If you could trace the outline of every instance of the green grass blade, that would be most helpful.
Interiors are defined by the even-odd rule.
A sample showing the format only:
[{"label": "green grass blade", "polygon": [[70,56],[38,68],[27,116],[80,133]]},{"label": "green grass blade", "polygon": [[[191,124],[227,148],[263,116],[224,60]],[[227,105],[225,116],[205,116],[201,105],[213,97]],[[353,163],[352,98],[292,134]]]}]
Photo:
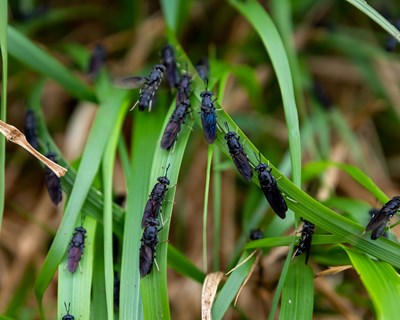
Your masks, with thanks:
[{"label": "green grass blade", "polygon": [[354,266],[369,294],[374,305],[377,315],[377,319],[397,319],[399,312],[398,303],[400,299],[400,279],[399,275],[391,265],[385,262],[375,261],[357,250],[342,246],[349,256]]},{"label": "green grass blade", "polygon": [[92,90],[79,79],[75,76],[65,67],[53,57],[37,46],[13,27],[9,27],[7,32],[8,38],[8,50],[11,56],[15,58],[41,74],[48,76],[57,82],[66,90],[71,94],[80,99],[96,102],[96,98]]},{"label": "green grass blade", "polygon": [[[59,266],[58,271],[58,318],[61,319],[66,313],[64,302],[71,305],[70,313],[76,317],[80,316],[83,319],[90,319],[91,303],[91,295],[92,281],[93,265],[94,243],[97,222],[92,217],[86,217],[83,225],[86,230],[85,246],[82,258],[75,273],[70,273],[65,267],[67,263],[67,256]],[[68,236],[70,241],[72,236],[72,232]]]},{"label": "green grass blade", "polygon": [[67,204],[63,218],[57,233],[37,279],[34,288],[35,294],[40,305],[42,300],[43,295],[51,280],[58,266],[66,251],[71,235],[81,213],[82,208],[94,179],[99,168],[103,153],[115,123],[120,112],[124,112],[128,108],[128,103],[125,92],[118,91],[110,87],[107,91],[107,98],[102,102],[94,120],[82,158],[70,198]]},{"label": "green grass blade", "polygon": [[208,146],[207,168],[206,171],[206,179],[204,197],[203,219],[203,270],[207,273],[208,266],[207,251],[207,220],[208,210],[209,190],[210,180],[211,168],[213,152],[213,144],[212,144]]},{"label": "green grass blade", "polygon": [[300,186],[301,182],[301,149],[298,116],[294,94],[292,77],[286,53],[283,45],[277,30],[270,18],[262,6],[257,2],[253,0],[245,2],[234,0],[228,1],[248,20],[257,32],[269,54],[271,60],[280,86],[289,138],[289,142],[293,180],[296,186]]},{"label": "green grass blade", "polygon": [[[255,254],[249,260],[244,263],[239,267],[232,272],[221,290],[217,296],[213,306],[212,307],[212,319],[217,320],[222,319],[225,313],[234,299],[242,284],[248,275],[250,271],[255,259]],[[238,265],[242,261],[246,259],[251,254],[248,252],[244,252],[238,262]]]},{"label": "green grass blade", "polygon": [[114,170],[115,156],[118,140],[125,115],[125,112],[120,112],[114,126],[108,143],[103,156],[103,164],[102,168],[104,188],[103,187],[104,195],[104,213],[103,217],[104,237],[104,268],[106,304],[107,306],[107,319],[113,319],[114,303],[114,279],[113,256],[113,218],[112,214],[113,192],[113,174]]},{"label": "green grass blade", "polygon": [[372,179],[363,172],[358,168],[349,164],[337,163],[330,161],[319,161],[317,162],[311,162],[306,164],[303,169],[304,175],[304,180],[306,181],[313,177],[314,177],[325,171],[330,167],[336,167],[349,174],[352,178],[369,191],[378,199],[383,203],[386,203],[389,199],[385,194],[372,180]]},{"label": "green grass blade", "polygon": [[314,283],[314,277],[312,269],[309,266],[305,265],[303,259],[296,259],[291,264],[286,279],[282,293],[282,298],[281,309],[279,317],[281,319],[297,319],[300,314],[302,319],[312,319],[313,313]]},{"label": "green grass blade", "polygon": [[189,15],[188,9],[189,10],[192,0],[161,0],[160,2],[166,24],[171,31],[175,34],[178,34],[179,28],[187,18]]},{"label": "green grass blade", "polygon": [[169,244],[168,247],[168,263],[169,267],[173,269],[178,273],[184,276],[186,276],[202,284],[205,278],[205,274],[194,265],[186,256],[176,249],[173,245]]},{"label": "green grass blade", "polygon": [[214,170],[219,165],[221,160],[220,151],[217,147],[214,150],[214,158],[213,163],[214,161],[213,174],[213,213],[214,221],[213,219],[214,224],[213,233],[213,271],[217,271],[220,270],[220,259],[219,254],[220,242],[221,218],[221,197],[222,179],[220,170]]},{"label": "green grass blade", "polygon": [[[43,114],[41,110],[41,97],[44,81],[39,81],[38,85],[33,90],[29,97],[29,105],[35,113],[37,122],[37,133],[40,140],[44,146],[49,147],[52,151],[56,153],[56,157],[59,164],[65,167],[69,167],[66,175],[61,179],[61,183],[63,191],[70,195],[76,178],[76,173],[68,164],[57,147],[48,131]],[[84,214],[91,216],[100,222],[102,222],[104,201],[101,191],[93,187],[91,187],[81,212]],[[113,204],[113,230],[115,234],[122,238],[124,211],[120,206]]]},{"label": "green grass blade", "polygon": [[91,317],[92,319],[101,320],[108,320],[107,315],[106,291],[105,278],[105,271],[104,246],[104,234],[103,229],[99,223],[96,229],[95,242],[95,252],[93,262],[92,290],[91,297],[92,295],[91,306],[92,304]]},{"label": "green grass blade", "polygon": [[[140,284],[143,302],[144,313],[145,319],[159,319],[161,318],[170,319],[167,283],[167,250],[168,244],[163,242],[167,241],[168,237],[174,198],[176,189],[176,186],[169,189],[166,195],[162,210],[163,218],[166,222],[159,235],[160,243],[157,247],[156,254],[157,260],[160,267],[160,273],[154,268],[150,274],[143,278]],[[170,165],[168,175],[172,186],[176,185],[183,156],[191,131],[194,122],[192,118],[188,117],[179,134],[179,138],[175,144],[173,152],[162,150],[159,146],[159,141],[162,139],[163,129],[158,140],[154,156],[150,178],[151,184],[147,190],[150,192],[154,182],[160,176],[165,174],[165,168]],[[165,118],[162,128],[165,128],[175,107],[175,102],[173,102],[168,113]]]},{"label": "green grass blade", "polygon": [[141,222],[143,211],[149,195],[149,185],[153,186],[156,180],[150,180],[151,165],[153,160],[154,149],[158,144],[158,139],[164,117],[163,111],[158,108],[150,114],[139,112],[134,109],[134,129],[132,135],[133,142],[132,151],[132,157],[130,163],[127,163],[127,155],[124,151],[121,157],[127,182],[127,197],[126,204],[127,208],[125,222],[121,270],[120,305],[120,319],[139,319],[142,306],[140,298],[139,250],[142,233]]},{"label": "green grass blade", "polygon": [[[248,249],[254,249],[269,248],[283,246],[288,246],[293,242],[293,237],[273,237],[269,238],[265,238],[260,240],[251,241],[243,248]],[[331,235],[325,235],[317,234],[313,236],[312,243],[313,245],[341,243],[341,239],[339,237]],[[296,239],[300,239],[300,236],[297,236]]]},{"label": "green grass blade", "polygon": [[[0,44],[2,63],[2,80],[0,114],[0,120],[6,122],[7,89],[8,58],[7,53],[7,45],[8,11],[8,0],[0,0]],[[4,136],[0,134],[0,230],[1,230],[3,214],[4,207],[5,181],[5,143],[6,141]]]},{"label": "green grass blade", "polygon": [[378,24],[385,30],[390,34],[399,42],[400,42],[400,31],[391,24],[380,14],[374,9],[365,1],[361,0],[345,0],[357,8],[368,16]]},{"label": "green grass blade", "polygon": [[[273,301],[272,300],[271,310],[269,315],[269,319],[272,320],[274,319],[278,306],[281,294],[284,287],[286,281],[286,277],[289,272],[291,264],[291,258],[293,253],[294,243],[295,237],[292,237],[292,241],[290,245],[288,253],[284,264],[282,270],[276,290],[274,294]],[[290,302],[286,301],[282,301],[282,307],[285,308],[290,308],[290,306],[286,306],[286,304]]]}]

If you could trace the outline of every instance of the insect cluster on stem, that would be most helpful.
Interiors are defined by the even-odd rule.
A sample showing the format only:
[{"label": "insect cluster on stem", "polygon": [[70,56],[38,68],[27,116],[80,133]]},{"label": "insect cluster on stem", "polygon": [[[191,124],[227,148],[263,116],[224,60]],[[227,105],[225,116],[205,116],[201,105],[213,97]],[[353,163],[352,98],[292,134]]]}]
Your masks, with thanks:
[{"label": "insect cluster on stem", "polygon": [[159,229],[159,224],[158,216],[161,209],[162,203],[170,183],[169,179],[167,177],[169,166],[167,166],[165,175],[158,178],[158,183],[155,184],[150,195],[145,207],[142,219],[142,228],[144,228],[142,239],[141,239],[139,268],[141,277],[145,276],[151,272],[153,266],[153,262],[155,258],[155,252],[158,241],[158,232],[162,229]]}]

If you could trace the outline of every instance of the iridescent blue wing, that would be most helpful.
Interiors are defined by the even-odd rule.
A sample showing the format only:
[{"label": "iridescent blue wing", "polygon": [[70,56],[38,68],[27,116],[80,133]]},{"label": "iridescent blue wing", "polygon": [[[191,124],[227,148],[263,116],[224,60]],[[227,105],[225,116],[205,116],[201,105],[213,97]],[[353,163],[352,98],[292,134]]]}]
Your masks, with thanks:
[{"label": "iridescent blue wing", "polygon": [[211,144],[215,142],[217,132],[216,117],[216,116],[215,112],[212,112],[208,113],[202,112],[201,115],[202,124],[205,138],[209,144]]}]

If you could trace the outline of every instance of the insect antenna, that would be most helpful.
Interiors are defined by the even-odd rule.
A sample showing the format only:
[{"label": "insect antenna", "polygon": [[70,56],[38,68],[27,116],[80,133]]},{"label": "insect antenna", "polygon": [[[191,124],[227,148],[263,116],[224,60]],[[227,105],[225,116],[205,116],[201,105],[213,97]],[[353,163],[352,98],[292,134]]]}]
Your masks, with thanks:
[{"label": "insect antenna", "polygon": [[70,303],[68,303],[68,308],[66,302],[64,302],[64,304],[67,314],[69,314],[70,308]]},{"label": "insect antenna", "polygon": [[226,128],[229,133],[230,129],[227,122],[225,121],[224,123]]}]

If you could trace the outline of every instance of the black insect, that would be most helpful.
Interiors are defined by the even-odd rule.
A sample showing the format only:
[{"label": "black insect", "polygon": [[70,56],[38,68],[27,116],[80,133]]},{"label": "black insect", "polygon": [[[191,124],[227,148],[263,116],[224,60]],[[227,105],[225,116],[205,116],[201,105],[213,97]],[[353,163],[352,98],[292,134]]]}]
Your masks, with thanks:
[{"label": "black insect", "polygon": [[182,75],[178,88],[177,96],[176,101],[177,106],[180,104],[186,104],[190,105],[189,96],[190,98],[191,90],[191,86],[192,78],[190,74],[186,73]]},{"label": "black insect", "polygon": [[286,202],[279,189],[277,183],[275,179],[271,173],[272,168],[271,168],[266,164],[261,162],[261,154],[259,157],[259,164],[255,167],[255,171],[257,172],[261,190],[262,190],[265,196],[271,207],[280,218],[285,219],[287,209],[288,209]]},{"label": "black insect", "polygon": [[37,150],[38,150],[39,145],[37,136],[36,131],[36,119],[35,112],[32,110],[28,109],[25,114],[24,129],[26,138],[30,145]]},{"label": "black insect", "polygon": [[[387,52],[391,52],[395,50],[398,44],[397,40],[392,36],[390,35],[388,35],[385,45],[385,49]],[[396,29],[400,30],[400,19],[399,19],[394,22],[394,27],[395,25]]]},{"label": "black insect", "polygon": [[201,117],[204,134],[206,141],[210,144],[214,143],[217,133],[217,125],[215,108],[214,103],[215,99],[213,99],[213,92],[206,90],[201,92],[200,97],[202,98],[201,109]]},{"label": "black insect", "polygon": [[264,237],[264,233],[259,229],[254,229],[250,231],[250,239],[252,240],[256,240],[263,239]]},{"label": "black insect", "polygon": [[138,100],[131,110],[138,104],[139,106],[139,111],[144,111],[147,109],[151,112],[152,100],[155,93],[159,87],[166,71],[165,65],[160,64],[156,64],[153,68],[149,76],[145,78],[145,83],[140,91]]},{"label": "black insect", "polygon": [[246,181],[250,181],[252,179],[253,173],[251,165],[242,145],[239,140],[241,138],[234,132],[229,130],[227,122],[224,123],[228,131],[225,136],[230,154],[237,169]]},{"label": "black insect", "polygon": [[378,239],[382,234],[387,224],[394,214],[396,214],[400,207],[400,196],[395,196],[384,205],[380,210],[375,212],[367,226],[365,231],[367,232],[372,231],[371,235],[371,239],[374,240]]},{"label": "black insect", "polygon": [[91,54],[88,65],[88,70],[87,72],[90,79],[92,80],[96,77],[103,66],[105,62],[106,54],[106,50],[104,46],[100,44],[96,44]]},{"label": "black insect", "polygon": [[[51,170],[50,170],[46,165],[44,169],[45,171],[45,184],[47,188],[51,200],[52,200],[53,204],[57,206],[61,201],[62,199],[62,191],[61,187],[60,178]],[[50,160],[56,163],[57,163],[56,159],[56,155],[52,152],[48,152],[45,156]]]},{"label": "black insect", "polygon": [[190,105],[190,101],[186,99],[186,101],[179,103],[176,107],[173,113],[170,118],[168,123],[164,131],[161,142],[161,149],[169,150],[177,139],[178,133],[180,132],[182,124],[184,123],[186,116],[189,112]]},{"label": "black insect", "polygon": [[162,229],[158,229],[159,224],[157,220],[149,221],[144,230],[143,235],[141,240],[140,255],[140,263],[139,268],[141,277],[143,277],[150,273],[152,269],[153,263],[155,257],[155,253],[156,247],[158,243],[158,232]]},{"label": "black insect", "polygon": [[114,283],[113,294],[114,306],[114,310],[118,311],[119,310],[120,296],[120,278],[118,272],[115,271],[114,274]]},{"label": "black insect", "polygon": [[209,62],[206,56],[203,58],[202,58],[197,62],[195,67],[197,72],[202,80],[205,82],[209,81],[208,80],[210,67],[209,66]]},{"label": "black insect", "polygon": [[86,229],[82,226],[76,228],[71,240],[70,245],[68,252],[68,261],[67,265],[68,269],[71,273],[75,272],[80,261],[83,253],[85,239]]},{"label": "black insect", "polygon": [[74,316],[69,313],[70,309],[70,303],[69,303],[67,308],[67,305],[64,301],[64,304],[67,314],[62,317],[62,320],[74,320],[75,318]]},{"label": "black insect", "polygon": [[143,277],[150,273],[152,269],[155,256],[155,248],[142,244],[140,248],[140,267],[139,265],[140,272],[140,276]]},{"label": "black insect", "polygon": [[170,45],[168,44],[163,47],[161,54],[161,61],[165,67],[166,69],[166,76],[168,83],[169,87],[172,88],[177,87],[180,81],[179,80],[179,73],[178,73],[176,61],[175,56],[173,49],[174,48]]},{"label": "black insect", "polygon": [[168,185],[171,183],[167,177],[167,173],[170,165],[167,166],[165,175],[158,178],[158,183],[155,184],[152,190],[148,200],[145,207],[142,219],[142,228],[144,228],[149,222],[158,220],[158,216],[163,200],[168,189]]},{"label": "black insect", "polygon": [[305,252],[306,252],[306,255],[305,264],[307,264],[310,252],[311,245],[312,241],[312,236],[315,228],[314,224],[306,220],[301,219],[304,221],[303,227],[301,233],[301,237],[298,245],[295,249],[294,256],[298,256]]}]

